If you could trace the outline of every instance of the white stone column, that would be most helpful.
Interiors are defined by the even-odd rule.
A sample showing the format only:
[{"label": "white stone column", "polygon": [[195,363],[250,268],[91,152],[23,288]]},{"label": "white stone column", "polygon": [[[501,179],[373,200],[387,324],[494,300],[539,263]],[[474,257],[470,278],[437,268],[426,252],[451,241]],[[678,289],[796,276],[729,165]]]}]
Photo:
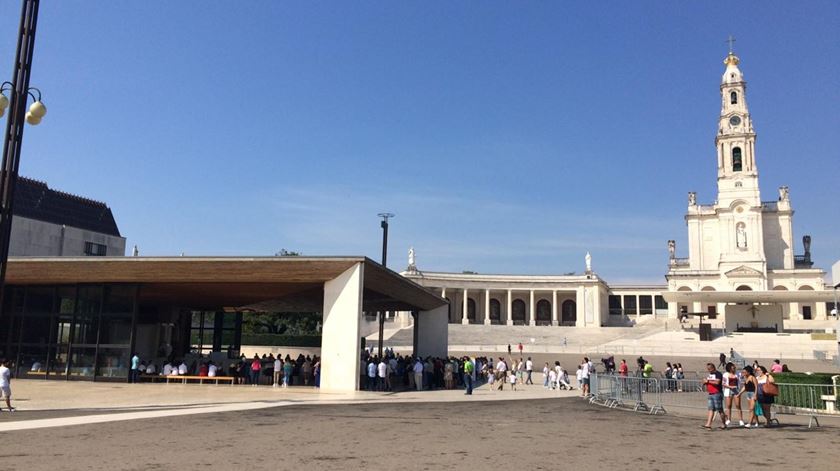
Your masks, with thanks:
[{"label": "white stone column", "polygon": [[558,326],[558,318],[557,295],[557,290],[552,290],[552,317],[551,326]]},{"label": "white stone column", "polygon": [[815,309],[814,320],[827,320],[827,311],[825,302],[815,302]]},{"label": "white stone column", "polygon": [[797,320],[802,320],[803,318],[799,307],[799,303],[797,302],[791,302],[790,305],[790,313],[789,315],[790,319]]},{"label": "white stone column", "polygon": [[364,263],[357,263],[334,279],[326,282],[324,286],[323,319],[321,353],[321,389],[325,391],[357,391],[360,372],[360,324],[362,313]]},{"label": "white stone column", "polygon": [[637,295],[635,295],[636,303],[635,301],[636,317],[637,322],[639,321],[640,317],[640,310],[641,312],[640,305],[639,296]]},{"label": "white stone column", "polygon": [[465,325],[469,324],[468,313],[468,289],[463,289],[462,312],[462,324]]},{"label": "white stone column", "polygon": [[512,314],[512,290],[508,289],[507,292],[507,298],[506,313],[507,317],[506,321],[506,325],[513,325]]},{"label": "white stone column", "polygon": [[702,303],[700,302],[693,302],[692,305],[692,312],[697,313],[703,312],[702,311]]},{"label": "white stone column", "polygon": [[602,301],[602,295],[600,286],[592,287],[593,291],[593,302],[594,318],[596,323],[595,327],[600,327],[606,325],[608,317],[608,315],[603,308],[601,301]]},{"label": "white stone column", "polygon": [[576,327],[583,327],[586,325],[585,320],[585,295],[583,286],[576,287]]},{"label": "white stone column", "polygon": [[531,326],[535,326],[535,301],[534,290],[532,289],[530,290],[529,309],[529,320],[528,324]]},{"label": "white stone column", "polygon": [[447,357],[448,345],[448,309],[445,305],[429,311],[418,311],[418,323],[417,344],[415,347],[417,354],[424,357],[428,356],[443,357]]},{"label": "white stone column", "polygon": [[489,325],[491,324],[490,311],[490,291],[485,289],[484,297],[485,295],[484,304],[484,309],[485,313],[484,324]]}]

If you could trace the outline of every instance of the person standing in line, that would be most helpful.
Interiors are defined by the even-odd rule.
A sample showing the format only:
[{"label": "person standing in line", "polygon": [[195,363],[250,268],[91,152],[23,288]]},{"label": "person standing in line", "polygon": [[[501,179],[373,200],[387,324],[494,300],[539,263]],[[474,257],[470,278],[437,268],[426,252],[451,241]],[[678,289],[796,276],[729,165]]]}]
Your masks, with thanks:
[{"label": "person standing in line", "polygon": [[[0,363],[0,399],[3,399],[9,412],[13,412],[16,410],[11,405],[11,372],[9,368],[9,360],[3,359]],[[0,410],[2,410],[1,406]]]},{"label": "person standing in line", "polygon": [[718,367],[725,367],[726,361],[726,354],[724,353],[720,353],[719,358],[719,363]]},{"label": "person standing in line", "polygon": [[424,366],[421,359],[418,357],[415,361],[413,370],[414,374],[414,379],[417,391],[421,391],[423,388],[423,374]]},{"label": "person standing in line", "polygon": [[384,358],[382,358],[377,366],[377,390],[382,391],[387,390],[387,372],[388,368]]},{"label": "person standing in line", "polygon": [[701,382],[706,387],[708,395],[707,419],[705,424],[700,428],[710,430],[715,413],[719,413],[722,424],[721,429],[727,429],[726,423],[727,419],[723,407],[723,375],[718,371],[713,363],[708,363],[707,368],[708,376]]},{"label": "person standing in line", "polygon": [[259,384],[259,380],[261,367],[261,360],[259,356],[255,354],[250,366],[251,381],[253,386],[257,386]]},{"label": "person standing in line", "polygon": [[273,387],[276,388],[280,386],[280,383],[283,372],[283,362],[279,353],[273,363]]},{"label": "person standing in line", "polygon": [[532,377],[533,367],[533,363],[531,357],[528,357],[525,367],[526,369],[527,378],[524,384],[528,384],[533,385]]},{"label": "person standing in line", "polygon": [[472,395],[473,385],[473,378],[474,366],[472,362],[469,357],[464,357],[463,359],[464,381],[466,390],[464,395]]},{"label": "person standing in line", "polygon": [[374,391],[376,388],[376,369],[377,371],[375,359],[372,356],[367,365],[367,389],[370,391]]},{"label": "person standing in line", "polygon": [[732,417],[732,408],[734,404],[739,415],[740,426],[744,427],[743,415],[740,398],[738,394],[740,387],[739,380],[734,363],[730,362],[726,364],[725,371],[722,376],[723,382],[723,386],[724,408],[727,416],[726,425],[730,425]]},{"label": "person standing in line", "polygon": [[136,352],[132,356],[131,361],[131,365],[129,381],[131,383],[138,383],[140,368],[139,369],[140,362],[140,358]]}]

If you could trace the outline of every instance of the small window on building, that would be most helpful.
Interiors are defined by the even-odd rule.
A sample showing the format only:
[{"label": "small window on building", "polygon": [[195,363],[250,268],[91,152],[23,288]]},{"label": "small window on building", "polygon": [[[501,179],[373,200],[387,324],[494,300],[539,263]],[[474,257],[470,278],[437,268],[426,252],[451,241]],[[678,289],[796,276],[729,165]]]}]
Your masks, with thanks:
[{"label": "small window on building", "polygon": [[733,91],[730,95],[730,103],[733,104],[733,105],[738,103],[738,97],[737,93]]},{"label": "small window on building", "polygon": [[732,159],[733,171],[739,172],[742,171],[742,153],[741,148],[735,147],[732,151]]},{"label": "small window on building", "polygon": [[99,244],[91,242],[85,242],[85,246],[84,253],[87,256],[106,256],[107,250],[107,246],[103,244]]}]

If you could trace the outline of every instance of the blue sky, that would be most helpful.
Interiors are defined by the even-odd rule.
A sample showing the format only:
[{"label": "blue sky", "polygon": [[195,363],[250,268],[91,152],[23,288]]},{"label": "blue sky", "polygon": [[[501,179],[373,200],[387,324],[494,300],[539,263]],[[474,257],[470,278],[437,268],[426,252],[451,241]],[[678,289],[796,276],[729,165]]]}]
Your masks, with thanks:
[{"label": "blue sky", "polygon": [[[114,211],[122,233],[146,255],[269,255],[283,248],[310,255],[363,254],[379,259],[381,236],[377,212],[393,211],[388,266],[404,268],[408,246],[414,245],[420,270],[550,274],[582,271],[585,251],[592,252],[594,269],[611,282],[662,281],[667,261],[666,239],[675,238],[679,255],[686,255],[684,215],[687,191],[697,191],[701,204],[715,199],[715,137],[726,36],[733,33],[748,85],[748,100],[758,134],[757,158],[764,200],[775,200],[778,185],[789,185],[795,210],[795,237],[812,234],[814,259],[825,268],[840,257],[840,227],[838,201],[840,106],[840,3],[836,2],[660,2],[576,2],[163,2],[65,1],[42,2],[32,80],[43,92],[49,111],[41,126],[26,130],[20,174],[47,181],[54,188],[106,201]],[[0,56],[11,66],[20,2],[0,1]]]}]

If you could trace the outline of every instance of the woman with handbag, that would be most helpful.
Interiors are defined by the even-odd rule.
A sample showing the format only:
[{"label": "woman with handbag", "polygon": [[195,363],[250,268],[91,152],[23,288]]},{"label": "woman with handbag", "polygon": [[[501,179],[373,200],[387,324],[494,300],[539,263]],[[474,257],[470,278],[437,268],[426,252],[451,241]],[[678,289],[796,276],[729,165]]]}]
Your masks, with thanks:
[{"label": "woman with handbag", "polygon": [[764,366],[759,366],[756,379],[758,384],[758,392],[757,399],[763,410],[763,414],[765,418],[765,424],[768,428],[772,426],[772,405],[777,394],[778,396],[778,388],[772,375],[768,373]]}]

